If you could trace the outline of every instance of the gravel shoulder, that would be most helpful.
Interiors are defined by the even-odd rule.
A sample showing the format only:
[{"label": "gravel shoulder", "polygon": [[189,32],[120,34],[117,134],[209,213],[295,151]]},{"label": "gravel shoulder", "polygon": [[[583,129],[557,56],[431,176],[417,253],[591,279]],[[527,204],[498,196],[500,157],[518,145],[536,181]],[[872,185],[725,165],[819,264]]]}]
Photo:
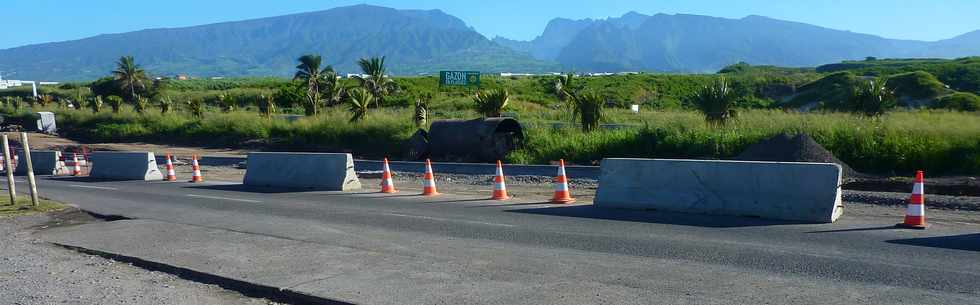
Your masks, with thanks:
[{"label": "gravel shoulder", "polygon": [[35,238],[34,233],[53,226],[67,226],[93,222],[98,220],[76,209],[68,209],[63,211],[14,217],[0,217],[0,292],[0,304],[203,304],[244,304],[249,305],[276,304],[264,299],[250,298],[214,285],[203,284],[182,279],[173,275],[138,268],[131,265],[54,246]]}]

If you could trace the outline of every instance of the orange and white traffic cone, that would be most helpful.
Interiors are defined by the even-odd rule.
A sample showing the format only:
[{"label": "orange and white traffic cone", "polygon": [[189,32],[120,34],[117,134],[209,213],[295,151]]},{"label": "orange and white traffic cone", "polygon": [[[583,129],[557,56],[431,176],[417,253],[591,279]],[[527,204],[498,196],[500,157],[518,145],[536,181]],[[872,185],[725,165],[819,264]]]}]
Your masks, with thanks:
[{"label": "orange and white traffic cone", "polygon": [[59,152],[55,152],[59,155],[55,165],[55,175],[63,175],[67,174],[66,157],[62,154]]},{"label": "orange and white traffic cone", "polygon": [[78,158],[78,154],[77,153],[73,153],[73,165],[72,176],[79,176],[82,174],[82,170],[81,165]]},{"label": "orange and white traffic cone", "polygon": [[494,200],[506,200],[510,198],[507,193],[506,189],[505,180],[502,167],[502,163],[498,159],[497,164],[496,174],[494,178],[493,191],[491,199]]},{"label": "orange and white traffic cone", "polygon": [[564,160],[562,159],[559,163],[558,174],[554,180],[554,184],[555,190],[553,198],[551,199],[551,203],[558,204],[572,203],[576,200],[571,197],[566,175],[565,171]]},{"label": "orange and white traffic cone", "polygon": [[904,222],[896,225],[903,228],[920,229],[925,229],[929,226],[926,222],[924,202],[924,175],[923,171],[917,171],[913,188],[909,201]]},{"label": "orange and white traffic cone", "polygon": [[171,155],[170,154],[166,154],[166,168],[167,172],[166,181],[177,181],[177,179],[174,168]]},{"label": "orange and white traffic cone", "polygon": [[399,192],[395,188],[393,184],[392,174],[389,167],[388,159],[384,158],[382,179],[381,184],[381,193],[394,193]]},{"label": "orange and white traffic cone", "polygon": [[190,182],[196,183],[204,181],[203,176],[202,176],[197,156],[193,154],[192,159],[192,178]]},{"label": "orange and white traffic cone", "polygon": [[434,179],[434,174],[431,165],[431,161],[428,159],[426,159],[425,164],[425,172],[423,176],[423,189],[422,196],[435,196],[440,194],[437,190],[436,185]]}]

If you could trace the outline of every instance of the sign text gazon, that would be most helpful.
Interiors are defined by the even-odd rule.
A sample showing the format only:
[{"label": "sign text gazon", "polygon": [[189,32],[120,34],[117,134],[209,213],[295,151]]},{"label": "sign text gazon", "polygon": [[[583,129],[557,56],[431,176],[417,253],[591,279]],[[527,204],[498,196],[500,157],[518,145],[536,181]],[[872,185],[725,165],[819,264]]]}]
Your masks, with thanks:
[{"label": "sign text gazon", "polygon": [[440,86],[480,86],[480,72],[476,71],[440,71]]}]

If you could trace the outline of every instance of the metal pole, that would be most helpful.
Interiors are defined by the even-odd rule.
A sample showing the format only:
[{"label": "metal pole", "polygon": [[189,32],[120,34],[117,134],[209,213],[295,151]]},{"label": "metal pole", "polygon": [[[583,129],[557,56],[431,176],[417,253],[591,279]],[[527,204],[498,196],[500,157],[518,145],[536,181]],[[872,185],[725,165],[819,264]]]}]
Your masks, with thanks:
[{"label": "metal pole", "polygon": [[25,152],[25,160],[27,168],[27,173],[28,181],[30,189],[30,193],[32,201],[32,203],[36,208],[39,204],[39,201],[35,178],[31,159],[31,154],[28,141],[28,134],[25,132],[21,132],[21,140],[24,152]]},{"label": "metal pole", "polygon": [[4,163],[4,167],[6,170],[6,174],[8,183],[8,187],[11,205],[16,204],[16,194],[15,183],[12,165],[12,157],[10,151],[7,134],[5,132],[2,136],[2,144]]}]

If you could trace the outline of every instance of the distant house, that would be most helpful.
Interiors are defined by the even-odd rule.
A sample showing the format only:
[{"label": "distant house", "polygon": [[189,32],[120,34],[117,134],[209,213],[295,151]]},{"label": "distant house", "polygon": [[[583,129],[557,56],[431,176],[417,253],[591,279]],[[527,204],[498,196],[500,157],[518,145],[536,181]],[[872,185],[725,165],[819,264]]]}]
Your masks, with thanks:
[{"label": "distant house", "polygon": [[187,75],[179,74],[174,77],[177,80],[187,80],[189,79]]}]

